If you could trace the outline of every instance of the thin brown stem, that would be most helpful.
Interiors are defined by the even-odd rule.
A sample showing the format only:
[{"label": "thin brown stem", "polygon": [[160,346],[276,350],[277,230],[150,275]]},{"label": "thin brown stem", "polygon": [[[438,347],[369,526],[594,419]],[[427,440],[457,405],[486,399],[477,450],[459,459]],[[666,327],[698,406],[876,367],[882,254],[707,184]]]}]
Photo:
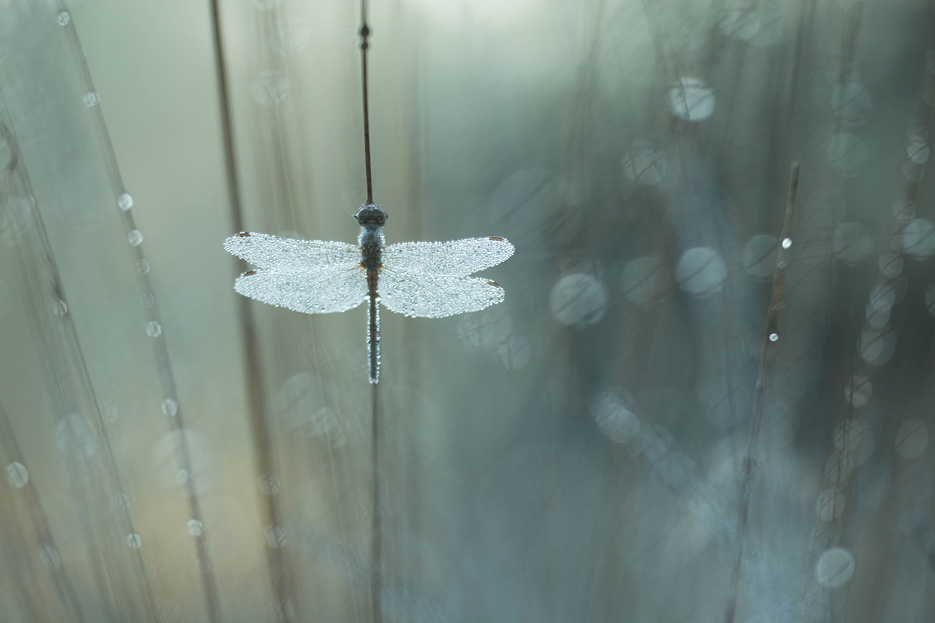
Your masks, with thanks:
[{"label": "thin brown stem", "polygon": [[361,37],[361,42],[360,46],[361,54],[362,92],[363,114],[364,146],[367,195],[367,204],[373,204],[373,198],[371,158],[369,122],[368,89],[367,54],[369,46],[368,38],[370,34],[370,30],[366,20],[366,0],[361,0],[361,19],[362,23],[359,33]]}]

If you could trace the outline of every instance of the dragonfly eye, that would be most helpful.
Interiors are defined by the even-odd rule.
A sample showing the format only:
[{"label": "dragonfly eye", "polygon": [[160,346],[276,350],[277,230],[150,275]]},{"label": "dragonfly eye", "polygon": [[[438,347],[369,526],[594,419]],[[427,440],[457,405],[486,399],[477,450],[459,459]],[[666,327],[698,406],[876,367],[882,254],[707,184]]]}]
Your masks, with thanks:
[{"label": "dragonfly eye", "polygon": [[387,213],[378,206],[374,204],[368,204],[360,208],[353,216],[361,226],[373,225],[380,226],[384,225],[388,217]]}]

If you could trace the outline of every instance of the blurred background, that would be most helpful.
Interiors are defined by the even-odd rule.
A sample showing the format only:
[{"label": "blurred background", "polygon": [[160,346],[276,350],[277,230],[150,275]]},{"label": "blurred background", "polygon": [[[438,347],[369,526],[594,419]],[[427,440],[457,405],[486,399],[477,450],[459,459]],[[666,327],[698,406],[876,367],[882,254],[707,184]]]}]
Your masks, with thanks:
[{"label": "blurred background", "polygon": [[[515,243],[516,256],[482,274],[504,285],[507,301],[486,311],[443,319],[409,319],[384,311],[382,380],[373,394],[366,378],[365,309],[312,317],[236,296],[232,279],[247,267],[222,249],[223,239],[241,229],[309,239],[355,241],[353,213],[365,200],[357,5],[354,1],[245,0],[148,2],[0,0],[0,566],[0,621],[41,621],[656,622],[931,621],[935,615],[935,455],[928,444],[935,419],[935,187],[926,170],[935,95],[935,12],[926,0],[470,0],[373,0],[370,98],[375,200],[388,212],[387,243],[498,235]],[[793,160],[802,166],[781,290],[773,287]],[[775,289],[779,324],[766,329],[767,307]]]}]

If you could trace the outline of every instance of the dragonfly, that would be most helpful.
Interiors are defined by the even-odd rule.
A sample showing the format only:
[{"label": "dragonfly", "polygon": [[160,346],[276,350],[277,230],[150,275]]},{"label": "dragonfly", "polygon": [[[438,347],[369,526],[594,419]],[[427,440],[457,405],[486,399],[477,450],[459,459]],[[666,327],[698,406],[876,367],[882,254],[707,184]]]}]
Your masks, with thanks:
[{"label": "dragonfly", "polygon": [[379,380],[380,362],[379,305],[406,316],[438,318],[481,310],[505,300],[504,290],[498,283],[471,274],[504,262],[514,254],[514,247],[506,238],[494,236],[463,239],[445,242],[404,242],[386,246],[383,230],[388,214],[376,204],[368,203],[355,212],[354,216],[361,228],[357,245],[342,242],[293,239],[252,232],[241,232],[224,240],[224,249],[257,267],[240,274],[233,287],[239,294],[269,304],[309,314],[344,312],[368,302],[367,336],[369,381],[376,384]]}]

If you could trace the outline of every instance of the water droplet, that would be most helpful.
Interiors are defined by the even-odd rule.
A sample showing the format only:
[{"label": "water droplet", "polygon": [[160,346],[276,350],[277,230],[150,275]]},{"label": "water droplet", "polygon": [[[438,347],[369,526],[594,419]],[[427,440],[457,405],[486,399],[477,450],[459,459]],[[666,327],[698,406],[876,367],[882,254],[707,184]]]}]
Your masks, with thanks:
[{"label": "water droplet", "polygon": [[178,412],[178,405],[177,401],[170,397],[166,397],[162,404],[162,410],[164,414],[170,417],[175,417]]},{"label": "water droplet", "polygon": [[87,91],[82,98],[85,105],[90,108],[97,106],[100,102],[100,98],[99,94],[95,91]]},{"label": "water droplet", "polygon": [[843,84],[839,83],[835,88],[831,97],[831,104],[835,115],[846,125],[853,127],[864,125],[870,117],[873,107],[872,97],[857,80],[850,80]]},{"label": "water droplet", "polygon": [[668,90],[668,104],[671,113],[681,119],[688,121],[700,121],[706,119],[712,115],[715,107],[715,98],[713,92],[702,79],[691,77],[682,77]]},{"label": "water droplet", "polygon": [[849,463],[846,456],[843,453],[835,451],[826,460],[824,464],[824,472],[828,481],[835,484],[840,484],[847,480],[850,476],[852,471],[852,467]]},{"label": "water droplet", "polygon": [[887,324],[890,317],[891,308],[886,307],[880,308],[874,306],[873,303],[868,303],[865,308],[865,317],[868,325],[876,329],[883,329]]},{"label": "water droplet", "polygon": [[896,302],[896,293],[894,287],[889,283],[877,283],[871,289],[868,298],[868,305],[878,310],[890,310]]},{"label": "water droplet", "polygon": [[127,537],[127,542],[128,546],[132,549],[140,549],[141,545],[141,538],[139,534],[134,532],[135,533],[130,533]]},{"label": "water droplet", "polygon": [[6,467],[7,479],[12,486],[16,488],[22,488],[26,486],[29,480],[29,473],[26,466],[19,462],[15,461],[10,463]]},{"label": "water droplet", "polygon": [[162,332],[161,326],[158,322],[154,321],[149,321],[146,326],[146,332],[149,337],[155,338],[160,336]]},{"label": "water droplet", "polygon": [[131,245],[135,247],[139,246],[143,240],[143,236],[141,232],[137,229],[133,229],[128,236],[128,240]]},{"label": "water droplet", "polygon": [[862,359],[871,365],[878,366],[885,364],[892,355],[895,349],[895,333],[891,330],[885,330],[879,331],[869,328],[862,332],[858,344],[859,351]]},{"label": "water droplet", "polygon": [[641,422],[638,416],[634,414],[630,406],[633,401],[629,394],[622,390],[610,390],[601,393],[592,401],[590,411],[593,418],[599,429],[613,441],[619,443],[627,443],[639,434],[641,427]]},{"label": "water droplet", "polygon": [[816,500],[815,509],[817,515],[820,521],[829,522],[841,515],[845,509],[846,499],[842,491],[836,488],[828,488],[821,492]]},{"label": "water droplet", "polygon": [[845,386],[844,391],[845,399],[849,401],[853,406],[858,408],[864,406],[869,400],[872,394],[872,384],[869,378],[863,375],[854,375],[850,383]]},{"label": "water droplet", "polygon": [[[141,258],[137,263],[137,270],[140,275],[147,275],[150,271],[150,266],[148,260],[145,258]],[[152,305],[148,305],[148,307]]]},{"label": "water droplet", "polygon": [[896,278],[902,273],[903,267],[903,263],[902,256],[896,252],[886,252],[880,255],[878,262],[880,273],[885,277],[892,279]]},{"label": "water droplet", "polygon": [[834,444],[846,459],[850,466],[857,467],[866,462],[870,457],[874,449],[875,441],[873,433],[866,422],[855,420],[849,420],[837,426],[834,432]]},{"label": "water droplet", "polygon": [[935,223],[925,219],[917,218],[910,221],[902,227],[898,235],[900,246],[904,252],[916,259],[922,259],[935,254]]},{"label": "water droplet", "polygon": [[727,277],[726,265],[718,252],[708,247],[696,247],[686,251],[680,258],[676,267],[675,278],[681,289],[687,293],[696,296],[707,296],[720,290]]},{"label": "water droplet", "polygon": [[815,576],[818,583],[822,586],[828,588],[837,588],[847,583],[853,575],[855,567],[855,561],[851,552],[844,548],[834,547],[823,552],[816,563]]},{"label": "water droplet", "polygon": [[133,207],[134,203],[133,197],[128,193],[124,192],[118,196],[117,200],[117,204],[119,208],[123,211],[129,211]]},{"label": "water droplet", "polygon": [[562,277],[552,289],[550,296],[550,312],[556,321],[564,325],[584,325],[596,323],[602,318],[606,310],[608,299],[606,291],[602,283],[591,275],[583,273],[574,273]]},{"label": "water droplet", "polygon": [[189,471],[185,469],[181,469],[177,472],[176,479],[178,484],[184,486],[188,484],[193,480]]},{"label": "water droplet", "polygon": [[59,450],[65,457],[74,454],[89,458],[96,453],[97,445],[95,432],[85,417],[78,413],[72,413],[58,421],[56,428],[56,443]]},{"label": "water droplet", "polygon": [[789,249],[792,245],[792,239],[787,237],[783,239],[782,244],[782,248],[785,249]]},{"label": "water droplet", "polygon": [[68,308],[67,304],[62,300],[58,300],[53,306],[53,312],[56,316],[63,317],[67,314]]},{"label": "water droplet", "polygon": [[148,309],[152,308],[155,303],[154,297],[151,293],[145,292],[140,295],[141,301],[144,307]]},{"label": "water droplet", "polygon": [[898,224],[904,225],[916,217],[917,208],[916,203],[910,198],[904,195],[899,195],[892,205],[891,210]]},{"label": "water droplet", "polygon": [[778,333],[773,332],[769,334],[768,338],[770,342],[774,342],[774,343],[778,341],[779,337]]},{"label": "water droplet", "polygon": [[71,21],[70,13],[67,11],[61,11],[57,16],[56,20],[59,25],[63,27],[68,25]]},{"label": "water droplet", "polygon": [[926,450],[928,439],[928,433],[925,424],[917,420],[907,420],[901,424],[896,434],[895,444],[898,452],[903,459],[910,460],[919,456]]},{"label": "water droplet", "polygon": [[202,535],[203,524],[198,520],[193,518],[188,520],[187,525],[189,533],[194,537],[198,537]]},{"label": "water droplet", "polygon": [[907,147],[907,155],[912,162],[916,164],[925,164],[929,158],[930,150],[925,137],[921,136],[915,136],[909,139]]}]

